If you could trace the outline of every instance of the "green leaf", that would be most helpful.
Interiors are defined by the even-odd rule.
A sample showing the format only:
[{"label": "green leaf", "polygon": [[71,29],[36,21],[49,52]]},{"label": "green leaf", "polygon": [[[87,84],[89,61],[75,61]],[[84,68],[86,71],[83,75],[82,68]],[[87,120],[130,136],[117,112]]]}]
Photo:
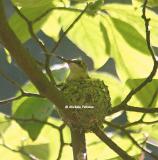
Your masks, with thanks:
[{"label": "green leaf", "polygon": [[[29,20],[33,20],[39,17],[44,13],[56,5],[60,5],[59,1],[46,0],[46,1],[41,0],[37,2],[37,0],[30,1],[30,4],[29,1],[21,0],[16,0],[13,2],[17,5],[23,7],[21,8],[20,9],[21,13],[23,13]],[[34,33],[36,33],[41,29],[43,29],[47,34],[51,33],[49,32],[51,26],[52,31],[51,35],[52,35],[55,40],[56,38],[57,40],[60,28],[60,27],[57,21],[57,17],[55,15],[59,15],[52,12],[50,12],[50,13],[41,18],[40,19],[40,20],[33,24]],[[26,41],[31,37],[29,31],[28,32],[28,27],[25,21],[16,13],[15,13],[10,17],[9,22],[9,23],[14,32],[21,41],[24,42]],[[48,28],[49,23],[50,24],[53,19],[53,22],[55,23]],[[52,16],[50,15],[54,15],[54,20],[52,17]],[[48,20],[49,17],[49,22]],[[46,21],[46,25],[45,23]],[[54,33],[55,32],[57,33]]]},{"label": "green leaf", "polygon": [[[141,133],[145,136],[143,137],[147,136],[148,138],[148,143],[152,143],[152,141],[153,141],[155,145],[158,139],[157,136],[158,130],[158,126],[156,122],[157,121],[158,121],[157,115],[146,114],[143,120],[143,121],[148,122],[153,122],[153,124],[149,123],[151,124],[146,124],[140,123],[131,127],[127,128],[130,130],[135,132],[136,134],[138,131],[138,134],[142,134]],[[140,120],[143,114],[143,113],[130,112],[126,112],[128,113],[127,116],[128,114],[128,119],[130,123]]]},{"label": "green leaf", "polygon": [[59,19],[60,13],[59,11],[53,11],[48,18],[47,20],[46,18],[46,20],[41,28],[41,29],[47,36],[51,37],[55,40],[57,41],[59,39],[59,35],[61,28],[61,27],[59,23]]},{"label": "green leaf", "polygon": [[[148,106],[152,100],[154,95],[155,95],[155,93],[158,89],[158,79],[154,79],[153,81],[149,83],[135,95],[132,99],[129,104],[133,105],[134,106],[150,107],[154,107],[158,106],[158,94],[154,101],[152,105],[153,106]],[[126,84],[130,89],[131,90],[135,88],[145,80],[146,79],[131,79],[127,80]]]},{"label": "green leaf", "polygon": [[[42,121],[46,121],[49,116],[51,115],[53,108],[51,103],[46,100],[38,98],[29,98],[23,102],[13,114],[14,117],[22,119],[37,119]],[[37,138],[40,133],[40,132],[44,125],[43,123],[38,123],[38,122],[23,120],[25,121],[17,121],[21,126],[23,128],[28,132],[30,137],[34,140]],[[17,107],[16,105],[15,107]]]},{"label": "green leaf", "polygon": [[[110,52],[110,48],[109,37],[108,37],[106,28],[104,28],[102,24],[104,20],[103,19],[101,15],[92,16],[85,14],[81,17],[81,18],[73,27],[69,32],[67,35],[70,40],[83,51],[87,54],[87,56],[91,57],[94,63],[95,68],[99,68],[100,67],[106,62],[109,57]],[[63,27],[64,32],[72,23],[74,20],[80,13],[76,12],[67,11],[63,11],[61,15],[61,24]],[[98,43],[98,44],[96,43],[97,41]]]},{"label": "green leaf", "polygon": [[[110,16],[111,17],[116,18],[127,23],[132,26],[145,38],[145,27],[143,19],[141,18],[142,14],[142,10],[141,8],[137,9],[130,5],[125,5],[113,3],[114,4],[107,4],[101,8],[104,9]],[[158,42],[157,44],[158,38],[158,32],[157,27],[158,21],[158,17],[156,13],[148,9],[146,9],[146,14],[149,19],[150,17],[150,24],[151,38],[151,42],[153,46],[158,46]]]},{"label": "green leaf", "polygon": [[[105,17],[104,23],[104,27],[107,28],[108,28],[108,35],[110,39],[111,46],[111,55],[114,59],[116,64],[116,69],[120,79],[121,79],[122,82],[124,82],[128,79],[147,77],[151,71],[153,67],[153,61],[150,55],[151,54],[142,54],[142,52],[140,52],[140,48],[138,51],[138,45],[134,47],[131,44],[133,43],[131,42],[129,46],[129,44],[123,36],[122,36],[113,23],[112,19],[108,17]],[[131,35],[131,31],[125,30],[127,31],[129,35]],[[132,33],[135,35],[136,35],[136,33]],[[140,39],[139,36],[138,39]],[[143,41],[139,42],[142,43],[142,42]],[[132,39],[130,40],[133,41]],[[145,50],[144,48],[143,51]],[[141,62],[140,60],[141,58]]]},{"label": "green leaf", "polygon": [[[9,120],[5,117],[8,116],[2,113],[0,113],[0,134],[2,134],[5,132],[10,125],[10,120]],[[1,136],[2,135],[0,135],[0,136]]]},{"label": "green leaf", "polygon": [[[28,27],[25,21],[16,13],[14,13],[9,20],[9,24],[18,38],[23,42],[27,41],[31,36],[28,30]],[[22,8],[21,11],[24,15],[28,17],[28,19],[32,19],[32,20],[36,18],[42,13],[44,13],[44,11],[45,11],[50,7],[46,7],[44,8],[35,8],[37,9],[31,8]],[[36,23],[33,28],[34,28],[34,33],[37,33],[39,30],[43,22],[43,18],[42,20]]]},{"label": "green leaf", "polygon": [[73,160],[73,155],[72,154],[73,150],[72,152],[72,147],[69,146],[65,146],[63,150],[61,160],[64,160],[65,158],[65,157],[70,160]]},{"label": "green leaf", "polygon": [[[26,119],[26,121],[17,121],[23,129],[25,129],[28,133],[32,140],[35,140],[38,136],[40,133],[42,128],[43,128],[44,125],[45,124],[32,121],[27,121],[27,119],[37,119],[41,121],[46,121],[47,119],[51,114],[54,108],[53,107],[52,103],[45,99],[34,97],[27,97],[23,98],[18,101],[13,103],[12,110],[13,117],[15,117],[21,119]],[[31,85],[32,84],[25,84],[28,86],[23,88],[28,88],[29,85],[31,91],[33,89]]]},{"label": "green leaf", "polygon": [[[6,145],[13,149],[18,150],[19,148],[23,148],[26,152],[31,154],[42,160],[46,159],[49,160],[57,159],[58,154],[60,145],[60,138],[58,130],[57,130],[50,126],[46,125],[44,127],[41,132],[41,133],[36,140],[37,141],[32,141],[26,132],[14,121],[13,120],[11,124],[9,127],[3,135],[3,141],[4,139]],[[25,158],[27,157],[20,153],[13,152],[5,148],[1,145],[0,146],[0,154],[4,156],[1,157],[1,160],[7,160],[11,159],[22,160],[27,159]],[[59,126],[63,123],[59,120],[51,118],[50,118],[47,120],[51,123],[52,123],[57,126]],[[65,153],[65,157],[70,157],[68,156],[72,155],[72,151],[70,149],[70,152]],[[0,136],[0,142],[2,145],[2,140]],[[66,134],[68,134],[66,130],[63,132]]]},{"label": "green leaf", "polygon": [[[144,4],[144,0],[132,0],[132,4],[136,7],[139,7],[143,5]],[[148,0],[147,2],[147,6],[154,7],[158,6],[158,0]]]},{"label": "green leaf", "polygon": [[145,128],[146,130],[151,131],[149,133],[150,139],[151,137],[151,142],[154,141],[152,142],[157,142],[158,140],[157,134],[158,132],[158,125],[156,124],[154,124]]},{"label": "green leaf", "polygon": [[[121,160],[120,159],[116,153],[107,146],[97,137],[92,133],[88,133],[89,134],[86,134],[87,149],[87,153],[89,156],[88,158],[92,160],[98,159],[102,159],[106,160],[114,158],[114,159],[119,160]],[[140,150],[136,147],[133,144],[130,140],[126,137],[125,136],[121,137],[117,135],[118,136],[114,136],[110,138],[116,143],[124,150],[129,154],[133,156],[140,154]],[[136,137],[138,141],[139,138],[140,137]]]},{"label": "green leaf", "polygon": [[[46,101],[35,98],[31,98],[24,101],[24,102],[13,115],[14,117],[22,119],[37,119],[42,121],[46,121],[48,117],[51,113],[52,112],[52,108],[51,104],[45,104],[47,103]],[[41,129],[43,128],[44,124],[36,122],[24,120],[25,121],[18,121],[18,122],[21,126],[23,128],[28,132],[30,137],[34,140],[37,138],[40,133]]]},{"label": "green leaf", "polygon": [[63,130],[63,135],[65,144],[66,143],[71,143],[71,135],[69,127],[66,126]]},{"label": "green leaf", "polygon": [[[32,83],[28,82],[25,84],[24,83],[23,90],[26,92],[33,93],[37,93],[38,95],[38,92],[34,85]],[[19,101],[14,101],[12,105],[12,113],[14,113],[23,102],[28,99],[28,97],[24,97],[18,100]],[[17,92],[17,95],[19,95],[19,92]]]},{"label": "green leaf", "polygon": [[143,36],[132,26],[126,22],[120,20],[116,18],[111,18],[112,22],[113,22],[115,27],[127,43],[133,48],[139,51],[143,54],[145,54],[149,55],[149,51],[147,47],[146,42]]},{"label": "green leaf", "polygon": [[41,7],[47,5],[49,5],[50,4],[52,0],[44,0],[46,1],[40,0],[26,0],[28,1],[24,0],[12,0],[13,3],[19,7],[32,8]]},{"label": "green leaf", "polygon": [[[40,159],[47,160],[48,159],[50,155],[48,154],[50,154],[49,143],[45,143],[45,144],[29,145],[25,145],[27,146],[22,147],[27,153],[31,154]],[[25,157],[24,155],[23,157]]]}]

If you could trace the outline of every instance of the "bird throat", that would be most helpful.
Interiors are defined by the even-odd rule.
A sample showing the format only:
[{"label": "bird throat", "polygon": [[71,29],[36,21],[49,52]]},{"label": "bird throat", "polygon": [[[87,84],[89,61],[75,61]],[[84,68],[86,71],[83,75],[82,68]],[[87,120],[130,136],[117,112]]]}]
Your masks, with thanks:
[{"label": "bird throat", "polygon": [[69,74],[67,79],[68,81],[72,80],[76,80],[89,79],[90,78],[87,72],[84,71],[79,73],[75,73],[70,70],[70,74]]}]

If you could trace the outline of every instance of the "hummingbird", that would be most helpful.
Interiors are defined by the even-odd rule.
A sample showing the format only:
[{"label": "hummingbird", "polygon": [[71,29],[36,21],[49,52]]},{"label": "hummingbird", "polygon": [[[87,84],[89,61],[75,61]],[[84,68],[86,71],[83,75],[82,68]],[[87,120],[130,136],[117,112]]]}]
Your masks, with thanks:
[{"label": "hummingbird", "polygon": [[57,56],[59,59],[68,64],[70,71],[70,73],[67,78],[67,81],[74,80],[90,79],[89,74],[88,76],[88,72],[87,65],[80,59],[67,59],[63,57],[59,56]]},{"label": "hummingbird", "polygon": [[[102,124],[104,120],[104,118],[109,111],[111,107],[110,97],[109,93],[108,88],[101,79],[92,78],[89,76],[87,67],[85,63],[80,59],[67,59],[63,57],[59,56],[56,57],[68,64],[70,71],[70,72],[66,79],[65,83],[61,84],[61,86],[58,86],[59,90],[62,92],[63,96],[67,101],[66,109],[69,113],[69,117],[65,122],[70,126],[74,126],[75,128],[79,128],[88,132],[93,126],[97,125],[102,126]],[[63,112],[63,114],[65,113],[67,112]]]}]

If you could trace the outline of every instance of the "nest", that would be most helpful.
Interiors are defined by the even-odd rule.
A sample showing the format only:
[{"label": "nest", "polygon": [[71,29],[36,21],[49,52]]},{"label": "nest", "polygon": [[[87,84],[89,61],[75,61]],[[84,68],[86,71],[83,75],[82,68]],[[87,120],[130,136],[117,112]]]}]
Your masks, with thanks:
[{"label": "nest", "polygon": [[66,114],[68,112],[70,116],[66,119],[66,123],[70,126],[71,126],[83,129],[88,132],[93,126],[98,125],[102,125],[103,122],[105,117],[109,111],[111,107],[109,91],[108,92],[108,88],[104,83],[104,82],[98,79],[84,79],[82,80],[74,80],[68,81],[62,86],[61,90],[67,102],[67,104],[64,108],[68,111],[64,113]]}]

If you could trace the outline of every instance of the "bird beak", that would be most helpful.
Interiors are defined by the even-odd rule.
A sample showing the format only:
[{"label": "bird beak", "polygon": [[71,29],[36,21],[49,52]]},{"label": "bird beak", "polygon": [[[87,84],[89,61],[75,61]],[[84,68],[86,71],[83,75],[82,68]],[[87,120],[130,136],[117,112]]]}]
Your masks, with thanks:
[{"label": "bird beak", "polygon": [[67,59],[63,58],[65,57],[58,56],[56,57],[66,63],[68,63],[68,64],[72,62],[71,60]]}]

